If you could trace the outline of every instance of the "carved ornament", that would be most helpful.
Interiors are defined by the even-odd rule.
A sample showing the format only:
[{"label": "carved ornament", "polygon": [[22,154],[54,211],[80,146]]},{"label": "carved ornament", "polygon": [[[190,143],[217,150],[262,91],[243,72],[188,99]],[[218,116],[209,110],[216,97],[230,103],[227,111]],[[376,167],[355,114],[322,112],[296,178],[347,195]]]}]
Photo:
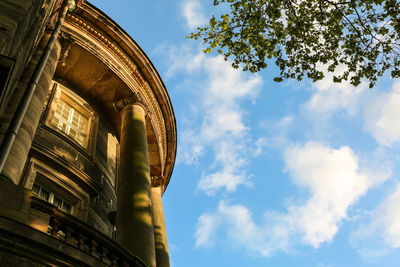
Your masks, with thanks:
[{"label": "carved ornament", "polygon": [[153,187],[164,186],[164,177],[162,176],[152,176],[151,179],[151,186]]},{"label": "carved ornament", "polygon": [[74,42],[67,34],[62,33],[61,36],[63,41],[62,46],[62,48],[58,63],[59,64],[64,67],[66,63],[66,60],[68,56],[71,49],[72,45]]}]

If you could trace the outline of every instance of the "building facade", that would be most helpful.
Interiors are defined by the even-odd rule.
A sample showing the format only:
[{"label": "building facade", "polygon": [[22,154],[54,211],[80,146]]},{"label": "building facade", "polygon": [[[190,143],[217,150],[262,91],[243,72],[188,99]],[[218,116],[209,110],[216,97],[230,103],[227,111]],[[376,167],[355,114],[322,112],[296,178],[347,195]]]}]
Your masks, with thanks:
[{"label": "building facade", "polygon": [[143,51],[116,23],[87,1],[59,0],[0,0],[0,262],[0,266],[170,266],[162,202],[161,198],[170,180],[175,160],[176,146],[176,124],[172,106],[166,88],[155,68]]}]

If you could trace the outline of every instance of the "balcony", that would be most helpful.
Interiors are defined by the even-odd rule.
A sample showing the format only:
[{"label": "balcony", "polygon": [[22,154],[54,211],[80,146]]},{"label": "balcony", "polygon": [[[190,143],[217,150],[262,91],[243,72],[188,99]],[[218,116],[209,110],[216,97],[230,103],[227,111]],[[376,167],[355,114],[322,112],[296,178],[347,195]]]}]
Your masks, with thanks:
[{"label": "balcony", "polygon": [[[15,263],[23,261],[28,261],[30,265],[39,266],[45,265],[58,266],[120,266],[147,267],[142,261],[128,252],[111,239],[98,231],[87,226],[86,224],[72,216],[59,210],[51,204],[36,198],[32,197],[31,208],[48,215],[49,221],[47,234],[28,226],[4,217],[0,216],[0,258],[11,260],[15,259]],[[14,262],[7,262],[10,264]]]}]

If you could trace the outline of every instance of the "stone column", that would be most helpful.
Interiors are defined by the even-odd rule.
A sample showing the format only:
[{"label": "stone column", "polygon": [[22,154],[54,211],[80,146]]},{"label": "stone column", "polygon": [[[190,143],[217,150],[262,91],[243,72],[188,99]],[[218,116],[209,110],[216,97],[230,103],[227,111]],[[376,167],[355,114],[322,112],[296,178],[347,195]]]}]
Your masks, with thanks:
[{"label": "stone column", "polygon": [[121,115],[120,158],[119,176],[117,188],[116,241],[133,254],[139,257],[148,267],[156,267],[153,219],[151,197],[151,190],[150,171],[146,130],[145,119],[145,107],[135,98],[124,99],[115,103],[115,107],[120,110]]},{"label": "stone column", "polygon": [[[55,72],[61,49],[61,43],[57,40],[54,45],[41,76],[36,87],[36,89],[29,104],[29,106],[20,128],[16,136],[15,140],[5,164],[5,165],[1,174],[17,184],[18,184],[36,131],[43,109],[45,101],[47,95]],[[20,84],[28,83],[30,77],[42,53],[37,53],[33,59],[34,64],[30,64],[23,76]],[[42,38],[41,46],[44,47],[48,39],[48,35],[47,38]],[[16,105],[18,103],[11,103]]]},{"label": "stone column", "polygon": [[156,255],[156,259],[157,267],[170,267],[167,239],[165,223],[163,207],[162,203],[163,181],[163,177],[152,177],[152,184],[151,195],[153,208],[154,228],[155,249]]}]

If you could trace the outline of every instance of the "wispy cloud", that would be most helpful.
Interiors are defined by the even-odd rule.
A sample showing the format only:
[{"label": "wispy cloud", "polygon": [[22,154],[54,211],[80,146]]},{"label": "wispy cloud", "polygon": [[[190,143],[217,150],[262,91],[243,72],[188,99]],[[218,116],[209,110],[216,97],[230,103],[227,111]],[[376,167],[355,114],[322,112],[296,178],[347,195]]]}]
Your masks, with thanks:
[{"label": "wispy cloud", "polygon": [[333,75],[344,72],[344,67],[338,67],[336,73],[327,72],[326,67],[321,66],[321,69],[325,69],[326,77],[322,80],[317,82],[312,85],[312,89],[314,93],[310,100],[305,104],[305,108],[309,111],[321,114],[326,114],[344,110],[349,115],[354,115],[358,110],[361,97],[368,87],[366,83],[361,83],[359,86],[355,87],[348,82],[344,81],[340,83],[335,83],[332,81]]},{"label": "wispy cloud", "polygon": [[317,247],[322,243],[331,241],[337,233],[340,224],[347,216],[347,210],[353,204],[372,187],[385,181],[390,175],[390,170],[372,172],[359,166],[359,159],[349,147],[332,148],[323,144],[310,142],[303,145],[292,145],[287,148],[284,154],[286,169],[295,185],[306,189],[309,193],[309,198],[289,202],[286,213],[279,213],[270,211],[266,212],[262,222],[256,223],[247,207],[240,205],[230,205],[222,201],[215,212],[203,214],[199,219],[195,236],[197,246],[210,245],[218,237],[245,248],[262,256],[269,256],[277,251],[290,251],[293,245],[299,243]]},{"label": "wispy cloud", "polygon": [[398,116],[400,109],[400,81],[392,80],[392,90],[387,90],[387,88],[378,88],[383,85],[380,85],[376,88],[369,90],[366,82],[362,82],[358,87],[355,87],[348,82],[334,83],[332,80],[333,75],[343,73],[344,66],[339,67],[335,73],[326,72],[326,67],[322,66],[321,69],[327,73],[326,78],[311,85],[312,94],[309,100],[303,104],[303,108],[312,119],[317,122],[314,127],[327,126],[330,117],[344,112],[348,117],[355,118],[360,118],[364,117],[364,129],[369,132],[379,145],[387,147],[391,147],[400,141],[400,116]]},{"label": "wispy cloud", "polygon": [[198,27],[203,26],[207,21],[206,17],[204,16],[202,7],[199,1],[197,0],[188,0],[183,2],[182,9],[182,14],[185,19],[186,23],[186,25],[190,30],[194,30]]},{"label": "wispy cloud", "polygon": [[[216,211],[212,213],[206,213],[199,217],[195,234],[196,243],[196,247],[211,247],[215,245],[215,242],[223,242],[237,248],[244,249],[251,253],[255,252],[264,256],[270,256],[271,252],[271,248],[279,248],[284,249],[287,245],[285,241],[287,233],[284,231],[283,226],[275,225],[271,228],[265,227],[261,227],[256,224],[250,211],[244,205],[232,205],[221,200]],[[221,235],[221,229],[223,232]]]},{"label": "wispy cloud", "polygon": [[[364,113],[364,122],[366,131],[370,132],[373,137],[379,145],[390,147],[395,143],[400,142],[400,116],[398,116],[400,109],[400,82],[396,80],[392,82],[392,89],[390,92],[377,88],[371,90],[367,90],[367,83],[363,82],[356,88],[348,82],[336,83],[332,82],[333,73],[328,73],[325,79],[312,84],[312,89],[313,93],[310,99],[304,105],[305,110],[309,112],[311,116],[317,117],[327,116],[344,111],[347,115],[352,116],[359,115]],[[339,67],[337,73],[343,72],[343,67]],[[319,118],[318,123],[322,123]]]},{"label": "wispy cloud", "polygon": [[252,75],[232,68],[229,62],[225,61],[222,56],[206,56],[200,50],[195,52],[185,47],[180,49],[178,53],[170,53],[168,60],[170,66],[168,72],[170,78],[179,73],[185,73],[186,79],[184,85],[186,92],[190,91],[192,95],[190,103],[191,107],[183,116],[186,122],[182,131],[179,149],[179,161],[189,164],[196,164],[205,154],[213,162],[204,171],[198,183],[198,188],[211,196],[221,189],[231,192],[235,191],[238,185],[251,185],[250,177],[245,168],[250,157],[260,153],[261,146],[255,147],[263,144],[262,138],[258,143],[252,140],[244,118],[247,112],[243,107],[243,102],[254,102],[262,84],[262,80],[259,75]]},{"label": "wispy cloud", "polygon": [[376,211],[377,214],[376,219],[379,225],[383,228],[381,233],[384,240],[391,248],[400,248],[400,185],[397,185],[396,190],[385,199]]},{"label": "wispy cloud", "polygon": [[382,93],[375,98],[368,106],[365,111],[366,129],[369,131],[379,144],[389,147],[393,145],[396,142],[400,141],[400,81],[395,81],[392,86],[392,91],[387,93]]},{"label": "wispy cloud", "polygon": [[380,203],[376,209],[369,213],[368,223],[360,224],[355,231],[349,237],[351,245],[356,248],[358,252],[365,261],[376,261],[390,251],[394,249],[400,249],[400,186],[398,183],[392,192]]}]

